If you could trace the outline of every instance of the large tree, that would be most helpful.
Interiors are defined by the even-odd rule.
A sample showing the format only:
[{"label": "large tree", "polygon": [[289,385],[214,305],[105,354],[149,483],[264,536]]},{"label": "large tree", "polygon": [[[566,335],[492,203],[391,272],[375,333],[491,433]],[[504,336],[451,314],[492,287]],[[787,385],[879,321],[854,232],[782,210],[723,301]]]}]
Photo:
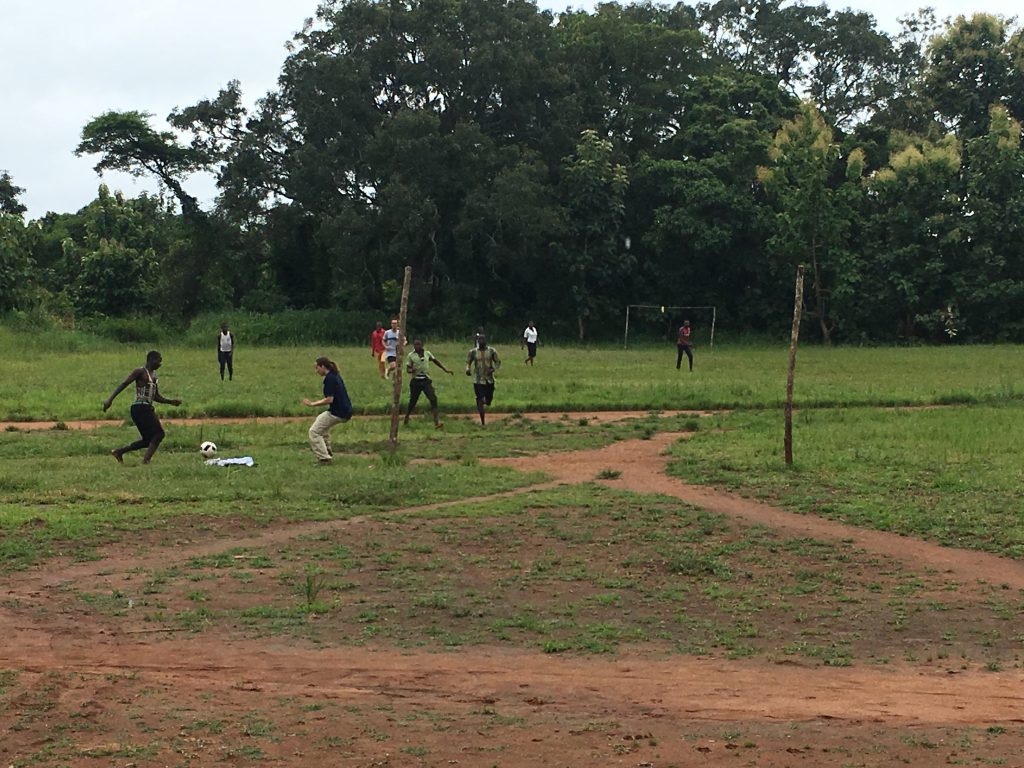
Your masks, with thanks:
[{"label": "large tree", "polygon": [[804,103],[795,117],[782,125],[775,137],[769,152],[770,162],[758,168],[758,178],[766,190],[776,211],[774,231],[769,246],[783,264],[810,264],[812,283],[812,315],[817,320],[823,343],[830,344],[835,321],[830,312],[830,295],[838,265],[846,249],[846,238],[852,215],[849,196],[852,192],[851,181],[859,184],[863,163],[863,154],[857,149],[846,158],[845,169],[839,164],[842,159],[840,147],[834,140],[832,131],[812,105]]}]

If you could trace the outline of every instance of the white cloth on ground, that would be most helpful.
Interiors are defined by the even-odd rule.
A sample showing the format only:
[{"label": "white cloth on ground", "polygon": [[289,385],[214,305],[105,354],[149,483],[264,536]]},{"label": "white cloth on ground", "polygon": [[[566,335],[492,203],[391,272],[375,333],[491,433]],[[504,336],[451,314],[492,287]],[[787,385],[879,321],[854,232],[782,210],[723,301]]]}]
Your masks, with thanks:
[{"label": "white cloth on ground", "polygon": [[254,459],[250,456],[243,456],[245,457],[227,458],[215,458],[206,460],[204,464],[211,466],[234,466],[238,465],[251,467],[255,465]]}]

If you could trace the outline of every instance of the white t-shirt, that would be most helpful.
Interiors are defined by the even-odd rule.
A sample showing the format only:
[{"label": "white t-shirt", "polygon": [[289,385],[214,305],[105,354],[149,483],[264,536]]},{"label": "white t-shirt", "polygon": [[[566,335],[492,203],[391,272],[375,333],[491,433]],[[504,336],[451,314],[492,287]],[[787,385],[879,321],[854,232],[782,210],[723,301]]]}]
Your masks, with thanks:
[{"label": "white t-shirt", "polygon": [[233,338],[231,332],[226,333],[222,332],[219,335],[220,339],[219,346],[220,351],[225,352],[231,352],[233,349]]},{"label": "white t-shirt", "polygon": [[528,327],[524,331],[523,337],[527,343],[536,343],[538,336],[538,332],[536,328]]}]

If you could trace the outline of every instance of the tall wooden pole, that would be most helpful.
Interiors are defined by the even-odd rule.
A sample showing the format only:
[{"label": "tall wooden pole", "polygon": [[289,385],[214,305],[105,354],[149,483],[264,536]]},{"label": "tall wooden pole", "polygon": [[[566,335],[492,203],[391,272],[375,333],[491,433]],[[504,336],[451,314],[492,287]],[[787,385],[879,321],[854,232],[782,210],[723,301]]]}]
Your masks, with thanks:
[{"label": "tall wooden pole", "polygon": [[402,374],[404,370],[404,349],[407,340],[406,333],[408,298],[410,290],[412,270],[411,266],[405,266],[399,314],[399,326],[400,336],[396,348],[396,365],[394,373],[392,411],[391,409],[390,441],[392,450],[396,449],[398,440],[399,421],[401,412]]},{"label": "tall wooden pole", "polygon": [[785,423],[784,432],[784,448],[785,462],[787,466],[792,465],[793,461],[792,430],[792,421],[794,378],[803,300],[804,266],[798,264],[796,279],[793,320],[789,353],[784,418]]}]

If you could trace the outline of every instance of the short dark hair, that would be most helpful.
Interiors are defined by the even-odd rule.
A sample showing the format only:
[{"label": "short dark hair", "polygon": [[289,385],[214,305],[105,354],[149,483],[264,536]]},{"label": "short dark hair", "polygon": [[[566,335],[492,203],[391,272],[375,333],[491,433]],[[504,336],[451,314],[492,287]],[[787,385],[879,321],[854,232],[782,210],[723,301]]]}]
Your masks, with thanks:
[{"label": "short dark hair", "polygon": [[162,356],[160,352],[155,350],[152,350],[147,353],[146,360],[147,364],[152,362],[158,359],[162,359]]}]

